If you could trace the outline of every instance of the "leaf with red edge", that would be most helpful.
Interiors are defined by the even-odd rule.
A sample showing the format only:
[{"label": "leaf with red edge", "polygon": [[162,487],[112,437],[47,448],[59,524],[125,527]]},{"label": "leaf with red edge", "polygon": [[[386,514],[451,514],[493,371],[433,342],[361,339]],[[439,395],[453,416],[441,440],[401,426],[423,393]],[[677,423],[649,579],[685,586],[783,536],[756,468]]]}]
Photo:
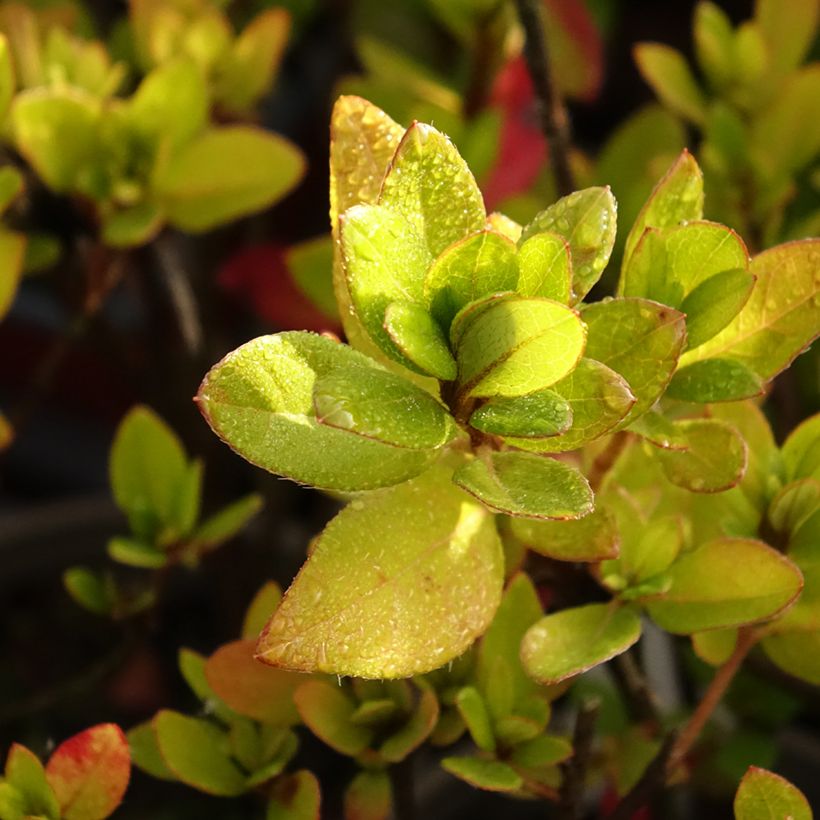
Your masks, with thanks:
[{"label": "leaf with red edge", "polygon": [[274,782],[271,792],[271,798],[267,808],[266,820],[319,820],[321,799],[320,787],[317,778],[310,772],[306,770],[300,770],[290,775],[281,777]]},{"label": "leaf with red edge", "polygon": [[108,723],[92,727],[68,739],[57,748],[46,765],[46,775],[61,807],[63,820],[102,820],[110,815],[121,802],[129,782],[131,765],[128,742],[122,730],[114,724]]},{"label": "leaf with red edge", "polygon": [[229,258],[217,275],[220,287],[235,297],[237,301],[253,309],[262,319],[281,330],[299,329],[336,332],[340,330],[337,320],[322,313],[293,281],[287,263],[288,248],[272,243],[244,248]]},{"label": "leaf with red edge", "polygon": [[254,659],[255,640],[238,640],[220,647],[208,660],[205,666],[205,675],[214,692],[230,707],[240,714],[261,722],[278,726],[292,726],[300,721],[293,700],[293,694],[297,687],[305,682],[305,676],[273,668]]}]

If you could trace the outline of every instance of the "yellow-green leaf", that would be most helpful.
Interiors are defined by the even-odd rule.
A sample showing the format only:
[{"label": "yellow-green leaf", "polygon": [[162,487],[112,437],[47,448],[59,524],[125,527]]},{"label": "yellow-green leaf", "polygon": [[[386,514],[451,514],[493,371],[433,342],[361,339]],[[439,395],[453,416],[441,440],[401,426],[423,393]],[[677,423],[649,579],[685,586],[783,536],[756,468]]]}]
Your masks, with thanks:
[{"label": "yellow-green leaf", "polygon": [[810,806],[804,795],[792,784],[777,774],[755,766],[751,766],[741,781],[734,800],[734,817],[739,820],[812,820],[813,814]]}]

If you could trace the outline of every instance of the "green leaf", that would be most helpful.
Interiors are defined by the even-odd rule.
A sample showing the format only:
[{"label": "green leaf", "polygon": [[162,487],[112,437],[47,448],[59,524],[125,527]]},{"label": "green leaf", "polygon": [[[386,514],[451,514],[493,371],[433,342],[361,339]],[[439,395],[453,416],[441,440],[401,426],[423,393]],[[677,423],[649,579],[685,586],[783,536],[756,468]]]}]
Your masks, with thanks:
[{"label": "green leaf", "polygon": [[291,774],[277,778],[271,786],[271,794],[266,813],[266,820],[319,820],[321,798],[319,782],[311,772],[305,770],[301,770]]},{"label": "green leaf", "polygon": [[414,231],[401,214],[384,207],[372,205],[359,205],[345,212],[340,219],[341,251],[350,299],[361,322],[374,343],[385,353],[398,362],[412,368],[412,363],[399,352],[384,325],[385,313],[391,302],[404,301],[423,303],[423,279],[433,258],[421,236]]},{"label": "green leaf", "polygon": [[471,686],[461,688],[457,695],[455,704],[464,721],[473,740],[480,749],[491,752],[495,750],[495,739],[486,702],[477,689]]},{"label": "green leaf", "polygon": [[404,677],[436,668],[462,653],[487,627],[500,599],[503,573],[501,548],[492,520],[479,505],[451,484],[449,470],[441,466],[410,482],[353,502],[326,527],[310,556],[259,641],[258,656],[265,662],[291,669],[322,671],[367,678]]},{"label": "green leaf", "polygon": [[43,87],[21,92],[15,99],[11,111],[11,125],[16,147],[46,184],[60,194],[76,189],[80,175],[94,157],[97,146],[97,131],[100,119],[99,102],[78,89],[66,88],[55,90]]},{"label": "green leaf", "polygon": [[748,449],[746,443],[734,427],[722,421],[714,419],[693,419],[675,422],[675,426],[684,436],[688,448],[684,450],[658,449],[653,452],[659,460],[666,476],[672,483],[694,492],[714,493],[726,490],[738,484],[744,475],[748,459]]},{"label": "green leaf", "polygon": [[398,709],[397,704],[391,699],[387,698],[378,700],[367,700],[356,708],[350,719],[352,723],[363,726],[374,727],[385,723],[395,716]]},{"label": "green leaf", "polygon": [[514,291],[519,278],[515,243],[501,234],[491,230],[484,230],[461,239],[445,249],[434,261],[426,275],[423,288],[425,299],[430,306],[430,311],[442,328],[448,328],[458,311],[469,303],[490,294],[507,291]]},{"label": "green leaf", "polygon": [[626,538],[621,545],[620,555],[614,560],[604,562],[601,567],[601,574],[605,584],[611,574],[622,580],[629,586],[641,583],[666,570],[677,557],[683,546],[683,521],[679,517],[668,516],[655,519],[643,526],[638,537]]},{"label": "green leaf", "polygon": [[112,490],[118,507],[130,516],[149,515],[167,526],[174,523],[179,493],[187,472],[187,460],[180,440],[167,424],[147,406],[137,406],[130,411],[119,425],[111,449],[109,467]]},{"label": "green leaf", "polygon": [[52,820],[56,820],[61,817],[61,806],[55,793],[47,778],[46,772],[41,762],[33,752],[18,743],[13,743],[7,757],[5,767],[5,779],[16,791],[21,804],[21,818],[36,815],[42,815]]},{"label": "green leaf", "polygon": [[518,283],[514,289],[519,295],[527,297],[543,297],[567,304],[571,303],[573,282],[570,244],[561,234],[549,232],[541,232],[532,235],[521,244],[518,253]]},{"label": "green leaf", "polygon": [[169,710],[161,710],[152,721],[161,755],[168,768],[179,780],[195,789],[213,795],[229,797],[241,794],[246,790],[245,778],[229,755],[227,737],[223,730],[207,720],[189,717]]},{"label": "green leaf", "polygon": [[634,58],[644,79],[653,89],[663,104],[679,115],[698,125],[702,125],[706,115],[706,100],[683,55],[671,47],[657,43],[639,43],[634,50]]},{"label": "green leaf", "polygon": [[573,413],[573,423],[568,431],[557,436],[541,439],[506,438],[507,443],[519,448],[542,452],[564,452],[574,450],[608,432],[626,417],[636,400],[625,380],[610,368],[592,359],[582,358],[572,372],[550,388],[567,401]]},{"label": "green leaf", "polygon": [[[631,255],[629,264],[625,267],[619,288],[622,295],[648,298],[679,309],[685,298],[694,290],[717,274],[737,270],[745,271],[750,261],[745,244],[733,230],[717,223],[702,221],[694,221],[683,225],[647,229]],[[746,299],[754,278],[745,283],[747,293],[738,306],[738,311]],[[734,281],[729,281],[728,286],[737,286]]]},{"label": "green leaf", "polygon": [[694,633],[691,637],[693,650],[700,659],[713,666],[721,666],[730,658],[736,647],[738,631],[735,627],[728,629],[720,629]]},{"label": "green leaf", "polygon": [[293,693],[305,681],[302,676],[272,668],[254,659],[254,641],[246,639],[231,642],[220,647],[205,663],[205,677],[213,692],[232,709],[239,714],[260,722],[279,727],[288,727],[298,723],[298,716],[293,701]]},{"label": "green leaf", "polygon": [[769,70],[784,75],[801,64],[816,35],[820,10],[815,2],[803,0],[756,0],[754,18],[769,46],[770,64]]},{"label": "green leaf", "polygon": [[108,541],[107,550],[110,559],[129,566],[147,569],[157,569],[166,565],[169,559],[168,555],[151,544],[133,538],[121,537],[114,537]]},{"label": "green leaf", "polygon": [[782,455],[787,481],[791,481],[801,478],[820,478],[820,412],[803,422],[790,433],[782,448]]},{"label": "green leaf", "polygon": [[242,639],[256,639],[262,630],[281,600],[282,592],[278,584],[273,581],[266,581],[258,591],[247,608],[243,621],[241,635]]},{"label": "green leaf", "polygon": [[547,388],[525,395],[511,398],[503,397],[492,398],[473,412],[469,420],[470,426],[489,434],[505,436],[516,436],[528,438],[541,438],[554,436],[567,431],[572,424],[572,409],[568,401],[557,393]]},{"label": "green leaf", "polygon": [[583,353],[586,339],[586,331],[577,314],[569,308],[551,300],[513,298],[494,301],[469,319],[458,342],[459,390],[467,396],[519,396],[553,385],[573,369]]},{"label": "green leaf", "polygon": [[255,493],[244,497],[222,509],[202,522],[190,538],[201,548],[211,548],[226,542],[240,532],[246,525],[261,509],[264,502],[261,495]]},{"label": "green leaf", "polygon": [[361,490],[398,483],[421,472],[429,465],[436,451],[399,448],[318,423],[313,409],[313,388],[316,380],[335,370],[357,367],[378,367],[370,359],[346,346],[313,334],[292,332],[258,338],[244,345],[226,357],[209,372],[200,388],[198,399],[201,410],[214,431],[244,457],[256,465],[306,484],[328,489]]},{"label": "green leaf", "polygon": [[549,684],[556,683],[586,671],[624,652],[639,639],[641,631],[640,619],[632,609],[609,604],[592,604],[565,610],[545,616],[528,630],[521,645],[521,659],[528,674],[540,683]]},{"label": "green leaf", "polygon": [[191,142],[169,162],[155,183],[156,192],[170,222],[177,227],[190,232],[202,232],[268,207],[288,194],[303,176],[305,161],[300,150],[283,138],[258,128],[236,125],[207,130]]},{"label": "green leaf", "polygon": [[523,786],[523,779],[512,767],[503,762],[470,757],[449,757],[442,760],[442,767],[451,774],[477,788],[489,791],[502,792],[516,792]]},{"label": "green leaf", "polygon": [[191,60],[185,58],[170,61],[152,70],[143,80],[129,101],[127,110],[129,126],[156,148],[160,142],[165,142],[172,154],[186,148],[189,142],[201,132],[207,123],[209,103],[207,86],[201,69]]},{"label": "green leaf", "polygon": [[162,780],[176,780],[175,775],[166,765],[161,755],[153,725],[151,721],[147,721],[134,727],[128,731],[127,735],[132,763],[153,777]]},{"label": "green leaf", "polygon": [[52,754],[46,766],[46,776],[60,807],[60,817],[64,820],[104,820],[120,805],[128,785],[131,768],[130,754],[127,739],[118,725],[108,723],[97,725],[85,730],[63,742]]},{"label": "green leaf", "polygon": [[420,305],[410,302],[393,302],[386,308],[383,326],[389,337],[401,354],[419,370],[443,381],[453,381],[457,374],[457,367],[442,329],[426,309]]},{"label": "green leaf", "polygon": [[109,615],[115,602],[114,591],[102,575],[87,568],[78,566],[67,569],[63,575],[63,582],[66,589],[74,601],[84,608],[97,615]]},{"label": "green leaf", "polygon": [[659,597],[645,601],[648,612],[660,627],[676,634],[686,634],[708,629],[725,628],[763,620],[774,616],[796,598],[803,585],[801,574],[794,564],[775,550],[760,541],[738,538],[721,538],[709,542],[680,556],[669,570],[670,585],[668,591]]},{"label": "green leaf", "polygon": [[344,814],[345,820],[386,820],[390,814],[393,800],[391,783],[389,775],[386,771],[372,770],[359,772],[347,788],[344,795]]},{"label": "green leaf", "polygon": [[454,437],[457,431],[453,420],[443,405],[428,393],[400,376],[377,368],[353,366],[347,369],[337,369],[317,378],[313,387],[313,401],[316,418],[320,424],[349,432],[365,438],[400,447],[421,450],[441,447]]},{"label": "green leaf", "polygon": [[696,5],[693,26],[693,37],[697,61],[712,88],[719,91],[726,88],[733,78],[734,71],[733,62],[733,50],[734,32],[730,18],[720,7],[713,3],[705,0]]},{"label": "green leaf", "polygon": [[0,229],[0,319],[4,316],[10,309],[17,292],[23,270],[27,241],[24,235]]},{"label": "green leaf", "polygon": [[519,244],[523,247],[532,236],[545,232],[554,232],[565,239],[569,246],[572,272],[572,282],[570,304],[578,303],[599,279],[609,259],[615,241],[617,206],[609,188],[593,187],[574,192],[562,198],[540,213],[524,228]]},{"label": "green leaf", "polygon": [[130,207],[105,214],[102,218],[102,237],[106,244],[116,248],[129,248],[145,244],[154,239],[161,229],[166,215],[157,203],[150,201],[145,201]]},{"label": "green leaf", "polygon": [[324,235],[292,245],[286,250],[285,259],[288,271],[293,281],[301,292],[327,317],[336,320],[341,319],[333,288],[332,276],[334,245],[330,235]]},{"label": "green leaf", "polygon": [[590,514],[578,520],[562,521],[536,521],[516,518],[511,521],[512,533],[530,549],[542,555],[558,560],[577,562],[595,562],[615,558],[618,554],[620,541],[614,517],[605,509],[599,507]]},{"label": "green leaf", "polygon": [[569,758],[574,753],[571,743],[563,737],[545,735],[541,736],[516,746],[512,753],[511,760],[517,766],[529,769],[541,769],[548,766],[553,766]]},{"label": "green leaf", "polygon": [[454,482],[476,497],[491,510],[514,516],[557,519],[580,518],[592,512],[593,506],[592,492],[586,479],[575,469],[552,458],[527,453],[505,452],[492,452],[475,458],[458,468],[453,477]]},{"label": "green leaf", "polygon": [[635,249],[647,228],[661,228],[677,225],[683,222],[701,219],[703,214],[703,175],[694,157],[685,149],[654,188],[649,198],[641,210],[627,237],[622,264],[622,274],[621,281]]},{"label": "green leaf", "polygon": [[705,403],[727,401],[735,401],[760,395],[763,391],[763,385],[759,377],[741,362],[730,358],[714,358],[702,360],[680,368],[675,374],[666,391],[666,397],[683,401]]},{"label": "green leaf", "polygon": [[755,276],[744,269],[723,271],[704,280],[698,285],[684,298],[679,307],[686,316],[687,338],[687,349],[694,349],[710,339],[723,329],[739,312],[747,302],[755,282]]},{"label": "green leaf", "polygon": [[734,800],[734,815],[737,820],[768,820],[781,817],[785,820],[812,820],[812,810],[804,795],[793,785],[785,779],[774,773],[751,765],[741,781]]},{"label": "green leaf", "polygon": [[684,432],[675,424],[674,420],[670,419],[656,411],[651,410],[629,425],[629,430],[645,439],[658,447],[675,450],[686,450],[689,446]]},{"label": "green leaf", "polygon": [[433,731],[437,723],[439,715],[439,705],[435,693],[431,690],[426,690],[422,692],[417,706],[405,724],[384,741],[379,750],[382,758],[391,763],[396,763],[402,761],[423,743]]},{"label": "green leaf", "polygon": [[389,208],[404,220],[412,231],[423,240],[433,258],[454,242],[482,229],[486,218],[482,195],[469,169],[449,139],[431,126],[416,122],[405,132],[385,175],[378,203]]},{"label": "green leaf", "polygon": [[784,671],[793,676],[816,686],[820,686],[820,633],[816,631],[786,632],[765,637],[762,642],[762,647],[772,662]]},{"label": "green leaf", "polygon": [[301,717],[307,727],[326,744],[343,755],[355,756],[363,752],[370,744],[374,736],[372,728],[353,723],[352,718],[356,711],[356,703],[335,683],[315,680],[302,684],[295,693],[295,703]]},{"label": "green leaf", "polygon": [[816,274],[820,261],[820,240],[805,240],[784,244],[763,252],[752,260],[750,271],[757,279],[751,295],[743,308],[726,328],[695,350],[687,351],[681,358],[682,365],[713,357],[728,357],[739,360],[764,380],[769,380],[788,366],[795,357],[807,347],[816,336],[820,327],[820,298]]},{"label": "green leaf", "polygon": [[648,300],[636,298],[623,298],[591,304],[582,310],[582,318],[588,329],[586,356],[606,365],[624,378],[637,401],[618,427],[623,428],[647,411],[663,393],[676,368],[685,340],[685,316],[674,309]]}]

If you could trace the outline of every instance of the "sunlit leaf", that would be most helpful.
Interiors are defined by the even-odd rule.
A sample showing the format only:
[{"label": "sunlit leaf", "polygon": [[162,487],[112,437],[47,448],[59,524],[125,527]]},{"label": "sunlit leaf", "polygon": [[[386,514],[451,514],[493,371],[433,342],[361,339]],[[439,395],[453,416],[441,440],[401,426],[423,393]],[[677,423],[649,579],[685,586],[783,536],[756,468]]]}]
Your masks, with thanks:
[{"label": "sunlit leaf", "polygon": [[674,49],[659,43],[641,43],[635,47],[634,54],[635,60],[642,75],[664,104],[676,113],[697,124],[702,124],[705,118],[706,108],[706,100],[683,55]]},{"label": "sunlit leaf", "polygon": [[550,232],[543,232],[532,235],[523,242],[518,252],[519,277],[515,289],[518,294],[524,296],[538,296],[569,304],[572,297],[572,268],[570,244],[561,234]]},{"label": "sunlit leaf", "polygon": [[[43,766],[35,754],[19,743],[14,743],[9,750],[4,769],[5,781],[16,792],[18,815],[11,815],[12,819],[41,815],[52,820],[61,817],[62,804],[49,781]],[[0,808],[4,807],[0,800]]]},{"label": "sunlit leaf", "polygon": [[614,518],[606,509],[599,508],[590,514],[578,520],[560,521],[537,521],[515,518],[511,523],[512,533],[530,549],[538,553],[557,560],[577,562],[594,562],[615,558],[618,554],[620,540]]},{"label": "sunlit leaf", "polygon": [[782,454],[787,480],[791,481],[799,478],[820,477],[820,414],[816,414],[803,422],[790,433],[782,448]]},{"label": "sunlit leaf", "polygon": [[203,521],[192,535],[192,539],[199,547],[207,549],[217,546],[235,536],[260,510],[264,502],[261,495],[254,493],[238,500],[225,507]]},{"label": "sunlit leaf", "polygon": [[480,506],[451,484],[449,470],[438,466],[417,479],[350,504],[325,528],[308,560],[261,637],[257,650],[262,661],[287,668],[322,671],[368,678],[403,677],[436,668],[462,653],[488,625],[500,600],[502,576],[501,549],[491,517]]},{"label": "sunlit leaf", "polygon": [[693,37],[697,61],[711,87],[719,91],[723,89],[731,82],[734,72],[733,59],[733,48],[734,32],[731,19],[717,4],[706,1],[696,4],[693,25]]},{"label": "sunlit leaf", "polygon": [[517,436],[529,438],[540,438],[554,436],[564,432],[572,425],[572,409],[568,401],[556,392],[545,389],[517,397],[499,397],[491,398],[471,414],[469,421],[471,426],[486,433],[504,436]]},{"label": "sunlit leaf", "polygon": [[670,587],[661,597],[645,601],[650,616],[664,629],[679,635],[703,630],[730,627],[754,622],[773,616],[797,597],[803,585],[801,574],[795,565],[780,553],[760,541],[736,538],[725,538],[712,541],[682,555],[669,569]]},{"label": "sunlit leaf", "polygon": [[383,325],[384,329],[401,354],[421,371],[444,381],[453,381],[457,374],[457,367],[441,327],[423,306],[410,302],[393,302],[386,308]]},{"label": "sunlit leaf", "polygon": [[804,795],[793,785],[784,778],[772,772],[757,767],[751,766],[741,781],[734,800],[734,817],[738,820],[767,820],[781,817],[785,820],[812,820],[812,810]]},{"label": "sunlit leaf", "polygon": [[528,630],[521,645],[521,658],[527,673],[540,683],[556,683],[594,667],[625,651],[639,639],[641,631],[640,619],[632,609],[610,604],[591,604],[569,609],[545,616]]},{"label": "sunlit leaf", "polygon": [[712,358],[694,362],[679,369],[673,377],[666,391],[667,397],[683,401],[705,403],[727,401],[735,401],[760,395],[763,391],[763,385],[758,375],[740,361],[732,358]]}]

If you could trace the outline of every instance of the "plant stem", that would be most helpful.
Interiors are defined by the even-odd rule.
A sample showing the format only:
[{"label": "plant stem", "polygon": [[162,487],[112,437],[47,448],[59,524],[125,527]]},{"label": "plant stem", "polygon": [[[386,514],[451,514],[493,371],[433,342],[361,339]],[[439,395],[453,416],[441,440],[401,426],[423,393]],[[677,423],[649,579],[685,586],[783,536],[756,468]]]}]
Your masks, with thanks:
[{"label": "plant stem", "polygon": [[655,699],[633,649],[629,649],[613,659],[611,671],[617,685],[623,694],[626,707],[632,718],[643,723],[649,723],[655,732],[660,725],[660,720]]},{"label": "plant stem", "polygon": [[416,820],[413,756],[411,755],[389,769],[393,792],[393,813],[395,820]]},{"label": "plant stem", "polygon": [[564,196],[576,190],[570,163],[571,140],[569,118],[562,98],[557,88],[551,68],[549,50],[539,0],[516,0],[517,12],[525,34],[524,54],[539,104],[540,120],[542,131],[549,145],[550,159],[559,195]]},{"label": "plant stem", "polygon": [[614,434],[605,448],[595,459],[591,466],[588,478],[589,484],[595,493],[599,490],[608,472],[614,465],[627,445],[630,437],[625,430]]},{"label": "plant stem", "polygon": [[739,630],[735,648],[731,656],[717,671],[698,706],[681,732],[669,755],[666,771],[670,776],[685,758],[697,740],[712,714],[729,687],[744,660],[759,639],[760,635],[755,627],[744,627]]},{"label": "plant stem", "polygon": [[563,766],[563,781],[560,793],[560,804],[557,816],[562,820],[580,820],[585,781],[590,760],[595,733],[595,728],[600,708],[600,700],[596,698],[587,698],[580,704],[573,735],[573,755]]}]

